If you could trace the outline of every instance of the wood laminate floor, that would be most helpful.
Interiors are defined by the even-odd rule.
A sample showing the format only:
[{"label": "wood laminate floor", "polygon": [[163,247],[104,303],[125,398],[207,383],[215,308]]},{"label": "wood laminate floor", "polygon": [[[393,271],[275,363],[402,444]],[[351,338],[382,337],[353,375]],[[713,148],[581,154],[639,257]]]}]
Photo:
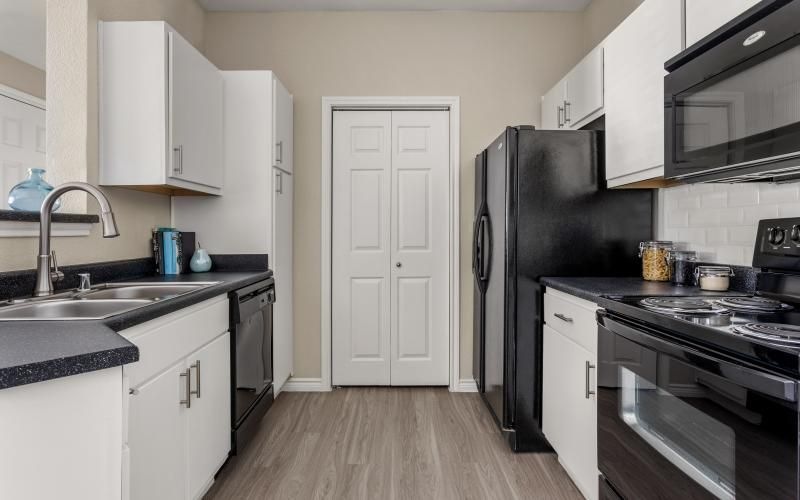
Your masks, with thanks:
[{"label": "wood laminate floor", "polygon": [[206,500],[253,499],[581,499],[580,494],[552,454],[513,454],[501,437],[488,411],[476,393],[451,393],[445,388],[345,388],[326,393],[282,393],[263,420],[260,431],[244,452],[230,460],[207,495]]}]

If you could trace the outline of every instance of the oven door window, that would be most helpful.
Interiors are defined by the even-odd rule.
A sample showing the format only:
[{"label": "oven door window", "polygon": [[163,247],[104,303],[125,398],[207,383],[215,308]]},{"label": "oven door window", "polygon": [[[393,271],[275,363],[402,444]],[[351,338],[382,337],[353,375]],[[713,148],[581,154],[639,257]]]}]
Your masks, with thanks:
[{"label": "oven door window", "polygon": [[[627,368],[620,366],[620,377],[621,393],[619,409],[619,417],[654,450],[715,497],[722,499],[735,499],[735,482],[736,438],[734,430],[698,408],[663,390]],[[705,391],[696,379],[692,386],[684,386],[687,392],[696,392],[697,399],[703,399]]]},{"label": "oven door window", "polygon": [[674,95],[674,154],[678,167],[719,167],[795,153],[800,150],[800,46],[795,45],[781,53],[760,55],[684,92]]},{"label": "oven door window", "polygon": [[[744,386],[738,366],[664,341],[674,351],[670,353],[639,343],[601,327],[598,336],[598,464],[601,472],[623,498],[642,500],[669,498],[714,498],[731,499],[798,498],[798,403],[777,398],[750,388],[759,386],[762,381],[748,378]],[[623,324],[607,321],[614,329]]]}]

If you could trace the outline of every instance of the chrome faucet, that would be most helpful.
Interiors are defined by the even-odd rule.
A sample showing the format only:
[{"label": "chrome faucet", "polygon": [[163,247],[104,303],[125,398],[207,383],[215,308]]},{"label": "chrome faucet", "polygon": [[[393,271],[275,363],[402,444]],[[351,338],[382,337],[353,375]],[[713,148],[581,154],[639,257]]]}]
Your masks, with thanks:
[{"label": "chrome faucet", "polygon": [[101,209],[101,219],[104,238],[110,238],[119,236],[113,212],[107,198],[98,188],[83,182],[70,182],[60,185],[51,191],[43,201],[40,212],[39,254],[37,260],[37,272],[36,283],[33,295],[39,297],[53,294],[53,282],[62,280],[64,276],[62,272],[58,270],[55,252],[50,251],[51,221],[53,205],[60,196],[69,191],[78,190],[84,191],[93,196],[99,204]]}]

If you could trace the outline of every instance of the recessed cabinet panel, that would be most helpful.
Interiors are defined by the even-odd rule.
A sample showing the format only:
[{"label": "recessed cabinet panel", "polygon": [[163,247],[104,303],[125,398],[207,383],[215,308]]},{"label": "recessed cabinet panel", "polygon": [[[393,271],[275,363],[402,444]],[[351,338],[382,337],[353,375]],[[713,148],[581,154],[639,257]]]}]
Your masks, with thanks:
[{"label": "recessed cabinet panel", "polygon": [[385,181],[383,170],[352,170],[351,175],[351,194],[352,198],[351,221],[351,248],[353,252],[366,251],[379,251],[382,247],[382,233],[385,229],[382,225],[380,210],[363,209],[366,207],[383,207],[382,196],[382,186]]},{"label": "recessed cabinet panel", "polygon": [[398,215],[399,235],[398,247],[403,250],[428,250],[430,246],[430,227],[431,223],[430,202],[430,173],[426,170],[402,170],[397,173],[399,184],[398,189],[399,193],[398,200],[399,213]]},{"label": "recessed cabinet panel", "polygon": [[356,278],[351,281],[351,304],[352,308],[350,312],[351,323],[350,340],[351,360],[367,359],[381,360],[383,351],[382,326],[383,322],[382,313],[384,299],[382,291],[383,278]]},{"label": "recessed cabinet panel", "polygon": [[397,284],[398,325],[397,329],[398,341],[398,359],[429,359],[431,354],[431,311],[430,278],[399,278]]}]

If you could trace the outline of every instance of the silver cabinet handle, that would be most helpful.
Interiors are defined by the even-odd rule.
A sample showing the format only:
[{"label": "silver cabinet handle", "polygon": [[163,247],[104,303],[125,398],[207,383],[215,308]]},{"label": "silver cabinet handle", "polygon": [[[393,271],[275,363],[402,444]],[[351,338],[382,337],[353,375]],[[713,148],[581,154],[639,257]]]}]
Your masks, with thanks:
[{"label": "silver cabinet handle", "polygon": [[185,378],[185,399],[180,400],[178,404],[184,405],[187,409],[191,408],[191,386],[190,388],[191,369],[187,368],[185,371],[180,373],[179,378]]},{"label": "silver cabinet handle", "polygon": [[586,378],[585,397],[586,399],[590,399],[590,396],[596,394],[596,392],[590,389],[590,370],[594,369],[597,367],[589,361],[585,361],[585,378]]},{"label": "silver cabinet handle", "polygon": [[277,144],[278,154],[276,158],[276,162],[278,163],[282,163],[282,141],[279,141]]},{"label": "silver cabinet handle", "polygon": [[283,184],[282,180],[283,174],[281,171],[277,171],[279,172],[276,172],[276,177],[277,183],[276,192],[279,194],[283,194]]},{"label": "silver cabinet handle", "polygon": [[565,100],[564,103],[564,120],[565,124],[570,122],[571,120],[569,116],[569,112],[570,102],[569,102]]},{"label": "silver cabinet handle", "polygon": [[194,368],[196,371],[196,390],[190,392],[190,394],[194,394],[198,399],[201,398],[201,369],[200,360],[196,360],[194,364],[190,366],[190,370]]},{"label": "silver cabinet handle", "polygon": [[183,155],[182,154],[183,149],[181,144],[178,146],[173,148],[173,153],[177,153],[178,160],[177,163],[173,165],[173,173],[181,174],[183,173],[182,162]]},{"label": "silver cabinet handle", "polygon": [[563,124],[561,120],[562,114],[562,112],[565,110],[560,106],[558,106],[557,109],[557,118],[558,128],[562,128],[563,126]]},{"label": "silver cabinet handle", "polygon": [[563,314],[559,313],[554,313],[554,316],[559,319],[566,322],[571,323],[573,323],[573,318],[568,317]]}]

